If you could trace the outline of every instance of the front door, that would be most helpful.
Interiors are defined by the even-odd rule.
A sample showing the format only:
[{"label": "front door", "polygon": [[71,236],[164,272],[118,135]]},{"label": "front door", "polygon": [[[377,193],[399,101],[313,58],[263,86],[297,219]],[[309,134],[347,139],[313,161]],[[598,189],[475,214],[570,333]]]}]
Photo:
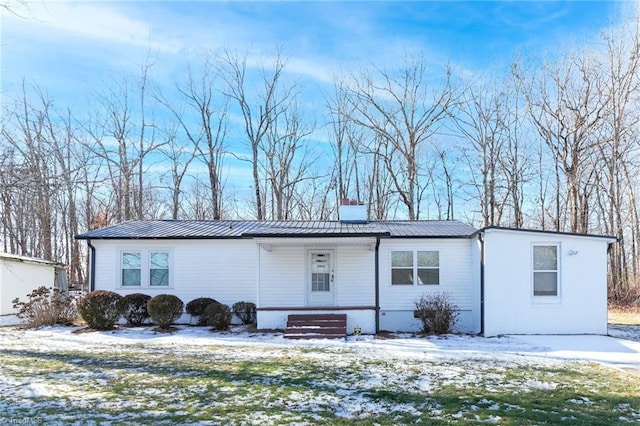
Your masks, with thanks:
[{"label": "front door", "polygon": [[308,304],[311,306],[330,306],[334,304],[334,278],[333,255],[333,251],[327,250],[317,251],[313,250],[308,252],[309,267],[308,282]]}]

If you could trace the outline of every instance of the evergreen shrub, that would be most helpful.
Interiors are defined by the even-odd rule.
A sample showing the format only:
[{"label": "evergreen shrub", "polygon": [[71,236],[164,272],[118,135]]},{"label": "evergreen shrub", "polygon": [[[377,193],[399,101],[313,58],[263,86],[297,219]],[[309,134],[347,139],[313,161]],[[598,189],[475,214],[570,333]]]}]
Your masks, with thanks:
[{"label": "evergreen shrub", "polygon": [[87,294],[79,299],[77,303],[78,312],[82,318],[90,328],[101,330],[108,330],[113,329],[123,313],[123,297],[115,292],[101,290],[97,290]]},{"label": "evergreen shrub", "polygon": [[256,324],[256,306],[254,303],[241,301],[242,302],[237,302],[232,305],[232,312],[241,320],[243,324]]},{"label": "evergreen shrub", "polygon": [[232,312],[228,305],[216,302],[208,305],[203,313],[202,318],[205,321],[206,325],[211,326],[215,330],[227,330],[231,322],[232,316]]},{"label": "evergreen shrub", "polygon": [[161,329],[165,330],[170,329],[172,324],[182,316],[184,304],[180,298],[174,295],[166,294],[163,294],[152,297],[147,304],[147,309],[150,316],[154,323]]},{"label": "evergreen shrub", "polygon": [[202,317],[206,307],[213,303],[220,303],[215,300],[211,298],[207,297],[201,297],[193,300],[187,303],[186,308],[186,312],[190,315],[197,320],[197,325],[203,326],[206,325],[206,321]]},{"label": "evergreen shrub", "polygon": [[134,293],[123,296],[123,315],[128,325],[135,326],[141,326],[146,319],[150,318],[147,308],[147,305],[152,296],[140,293]]}]

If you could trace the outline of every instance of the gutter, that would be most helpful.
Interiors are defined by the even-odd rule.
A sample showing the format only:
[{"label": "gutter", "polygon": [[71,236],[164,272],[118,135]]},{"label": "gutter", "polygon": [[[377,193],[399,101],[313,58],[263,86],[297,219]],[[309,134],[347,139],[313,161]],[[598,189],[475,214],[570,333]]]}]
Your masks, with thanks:
[{"label": "gutter", "polygon": [[484,335],[484,322],[485,314],[484,297],[485,275],[485,248],[484,233],[479,231],[478,236],[478,240],[480,244],[480,335]]},{"label": "gutter", "polygon": [[90,250],[90,254],[89,287],[89,292],[94,291],[95,289],[95,256],[96,252],[95,247],[92,245],[90,237],[89,239],[88,237],[87,242],[88,246]]},{"label": "gutter", "polygon": [[380,310],[379,277],[379,256],[380,236],[376,237],[375,254],[375,331],[376,335],[379,331],[380,315]]}]

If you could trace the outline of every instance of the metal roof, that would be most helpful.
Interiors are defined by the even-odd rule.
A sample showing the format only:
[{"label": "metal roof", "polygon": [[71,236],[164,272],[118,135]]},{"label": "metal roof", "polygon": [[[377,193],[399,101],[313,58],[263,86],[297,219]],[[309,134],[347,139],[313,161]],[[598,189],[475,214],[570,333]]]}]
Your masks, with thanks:
[{"label": "metal roof", "polygon": [[475,228],[457,221],[374,221],[363,223],[346,223],[338,221],[227,221],[156,220],[152,221],[130,221],[115,225],[90,231],[76,236],[77,239],[214,239],[272,237],[300,238],[305,237],[345,237],[374,236],[404,238],[469,238],[476,232]]}]

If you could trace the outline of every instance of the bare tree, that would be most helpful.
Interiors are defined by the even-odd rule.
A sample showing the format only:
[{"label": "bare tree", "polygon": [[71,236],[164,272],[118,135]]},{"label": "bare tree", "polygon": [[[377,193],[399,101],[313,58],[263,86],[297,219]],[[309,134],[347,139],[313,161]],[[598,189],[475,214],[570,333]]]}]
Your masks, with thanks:
[{"label": "bare tree", "polygon": [[312,133],[314,126],[305,122],[296,103],[284,105],[284,110],[270,128],[260,149],[264,156],[264,172],[268,185],[265,194],[271,194],[271,211],[270,218],[278,220],[292,219],[297,190],[302,182],[312,178],[309,172],[311,161],[305,139]]},{"label": "bare tree", "polygon": [[[637,129],[640,122],[640,114],[637,110],[637,96],[640,91],[640,79],[638,75],[640,68],[640,15],[636,9],[632,20],[620,28],[615,28],[603,36],[606,46],[606,54],[602,58],[602,88],[607,98],[606,122],[602,129],[599,161],[604,167],[595,168],[600,186],[600,195],[604,229],[608,234],[615,235],[620,243],[613,246],[609,252],[610,270],[610,296],[617,300],[623,298],[632,281],[638,282],[639,256],[636,248],[640,229],[637,214],[637,180],[631,176],[630,169],[637,170],[638,146],[638,138]],[[607,198],[601,199],[605,193]]]},{"label": "bare tree", "polygon": [[282,77],[286,64],[281,52],[277,52],[271,67],[260,66],[260,75],[255,97],[249,96],[251,82],[247,77],[247,55],[242,56],[238,54],[227,51],[220,58],[222,65],[220,69],[220,75],[226,84],[225,95],[236,103],[242,115],[246,140],[246,144],[250,151],[250,158],[238,157],[251,162],[256,219],[263,220],[266,216],[265,196],[260,171],[260,165],[263,160],[260,149],[268,133],[284,112],[296,93],[295,85],[286,85],[283,81]]},{"label": "bare tree", "polygon": [[97,120],[86,128],[91,138],[85,146],[106,164],[113,189],[114,216],[116,221],[154,217],[156,210],[152,205],[151,190],[145,179],[148,175],[147,170],[153,165],[150,161],[153,155],[169,142],[156,139],[156,125],[146,108],[148,74],[151,66],[148,62],[143,65],[141,78],[133,84],[126,78],[115,82],[104,94],[100,95],[100,115],[96,115]]},{"label": "bare tree", "polygon": [[[506,200],[505,193],[507,186],[506,182],[501,181],[505,176],[501,169],[500,158],[504,155],[504,151],[507,144],[506,137],[505,119],[508,95],[500,89],[505,86],[500,82],[489,86],[478,82],[463,91],[461,102],[456,109],[452,111],[454,122],[463,137],[462,152],[469,165],[470,170],[478,170],[479,176],[479,182],[473,181],[468,183],[476,190],[480,205],[483,226],[500,225],[504,204]],[[467,147],[472,148],[469,153]]]},{"label": "bare tree", "polygon": [[[589,188],[593,183],[593,176],[589,166],[598,142],[594,137],[602,123],[606,106],[608,102],[607,95],[601,86],[601,70],[594,66],[593,58],[585,53],[581,55],[573,54],[569,60],[557,63],[547,63],[539,74],[534,76],[524,92],[527,100],[530,117],[536,129],[548,148],[550,153],[565,181],[567,191],[569,230],[573,232],[589,232]],[[563,226],[560,222],[560,192],[556,196],[557,207],[556,230],[562,230]]]},{"label": "bare tree", "polygon": [[[365,72],[356,77],[349,87],[348,100],[353,112],[348,118],[376,135],[375,141],[385,144],[383,156],[384,163],[399,198],[406,208],[409,220],[419,219],[417,213],[420,200],[418,196],[419,181],[421,173],[421,158],[424,154],[425,142],[435,135],[455,100],[450,80],[451,74],[449,68],[445,72],[445,79],[440,87],[430,89],[427,79],[427,70],[424,58],[420,57],[415,59],[408,59],[402,68],[394,72],[378,68],[374,74]],[[375,152],[377,148],[369,145],[368,152]]]},{"label": "bare tree", "polygon": [[[172,145],[171,149],[174,166],[179,156],[184,158],[180,181],[184,175],[193,157],[189,158],[189,155],[196,155],[206,165],[209,179],[212,220],[221,220],[223,213],[222,174],[225,144],[228,126],[227,109],[227,101],[222,99],[223,95],[220,90],[216,88],[216,76],[218,64],[214,63],[210,56],[206,56],[197,73],[190,68],[185,82],[177,84],[177,90],[184,103],[184,109],[178,109],[160,93],[156,93],[156,98],[167,108],[171,111],[185,138],[193,149],[193,154],[185,145],[178,150]],[[177,169],[174,174],[174,215],[178,201],[179,188],[175,187],[177,175]]]}]

